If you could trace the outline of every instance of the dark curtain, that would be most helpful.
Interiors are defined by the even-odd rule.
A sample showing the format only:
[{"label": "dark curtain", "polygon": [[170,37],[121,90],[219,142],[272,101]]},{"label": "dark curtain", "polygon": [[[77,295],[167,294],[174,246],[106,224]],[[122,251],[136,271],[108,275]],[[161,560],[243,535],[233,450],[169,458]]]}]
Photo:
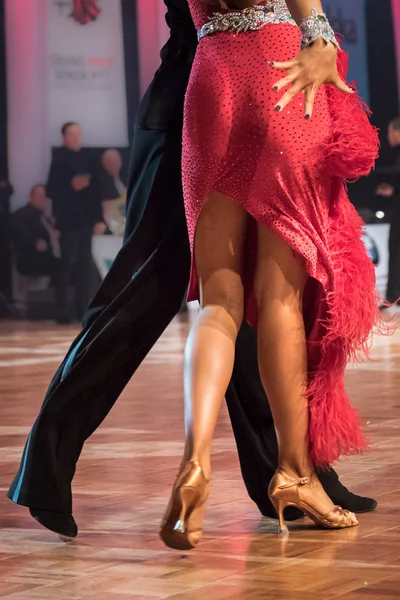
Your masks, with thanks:
[{"label": "dark curtain", "polygon": [[383,134],[383,146],[381,150],[381,157],[385,162],[388,150],[386,143],[386,132],[389,121],[400,115],[399,102],[395,35],[391,0],[367,0],[367,19],[368,53],[371,88],[370,93],[371,108],[373,112],[373,123],[380,128]]},{"label": "dark curtain", "polygon": [[[370,105],[372,112],[372,123],[380,129],[381,149],[377,167],[390,163],[393,159],[393,155],[387,143],[386,134],[388,125],[391,120],[399,115],[399,102],[395,37],[391,0],[366,0],[367,33],[368,45],[368,60],[370,87]],[[391,201],[380,198],[375,195],[375,187],[380,181],[378,171],[373,171],[369,178],[364,178],[349,188],[351,200],[358,209],[367,208],[374,214],[378,210],[383,210],[386,215],[385,222],[389,219]]]},{"label": "dark curtain", "polygon": [[7,175],[7,114],[6,91],[6,71],[5,48],[5,11],[4,0],[0,0],[0,180]]},{"label": "dark curtain", "polygon": [[11,261],[10,238],[10,198],[12,193],[12,189],[8,182],[7,135],[7,105],[6,82],[5,32],[5,9],[4,0],[0,0],[0,317],[7,316],[8,312],[7,305],[12,301],[11,284]]}]

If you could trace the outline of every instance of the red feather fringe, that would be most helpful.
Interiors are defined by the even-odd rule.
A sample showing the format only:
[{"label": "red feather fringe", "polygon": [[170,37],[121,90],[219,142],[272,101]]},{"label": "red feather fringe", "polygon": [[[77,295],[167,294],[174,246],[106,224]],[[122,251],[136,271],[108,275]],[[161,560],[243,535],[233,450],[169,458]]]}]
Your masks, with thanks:
[{"label": "red feather fringe", "polygon": [[342,455],[361,453],[368,445],[360,429],[360,419],[356,411],[351,405],[344,387],[344,373],[347,363],[351,360],[358,360],[361,354],[368,355],[369,344],[373,330],[388,334],[389,327],[378,308],[378,296],[375,285],[375,272],[372,262],[367,254],[361,238],[363,223],[353,206],[348,201],[341,203],[342,210],[336,217],[332,217],[329,238],[330,252],[333,262],[334,278],[332,289],[320,302],[316,323],[309,340],[309,360],[312,372],[308,391],[310,414],[310,428],[309,432],[311,456],[317,466],[330,465]]},{"label": "red feather fringe", "polygon": [[[369,118],[370,112],[368,108],[356,91],[350,95],[345,94],[332,86],[327,86],[328,97],[333,118],[333,133],[331,141],[325,150],[329,173],[333,176],[340,178],[345,181],[353,181],[368,174],[373,169],[379,153],[379,141],[378,130],[370,124]],[[345,81],[348,69],[348,54],[341,50],[338,55],[338,73]]]},{"label": "red feather fringe", "polygon": [[[359,358],[360,352],[368,356],[369,341],[373,330],[388,334],[391,328],[378,309],[379,298],[376,289],[375,270],[361,239],[363,222],[354,208],[346,198],[345,181],[353,181],[369,173],[374,166],[379,150],[378,130],[369,123],[369,110],[356,92],[347,96],[332,86],[328,86],[328,95],[333,124],[333,138],[324,150],[326,173],[333,178],[329,240],[329,252],[333,262],[333,280],[320,296],[314,328],[308,341],[310,379],[308,392],[310,415],[310,426],[309,433],[311,457],[317,466],[328,466],[342,456],[361,452],[369,445],[360,428],[360,419],[357,412],[351,405],[344,387],[344,372],[348,362]],[[340,51],[338,61],[339,75],[345,80],[348,67],[348,58],[346,52]]]},{"label": "red feather fringe", "polygon": [[[338,203],[344,181],[351,182],[369,174],[374,167],[379,154],[379,134],[378,129],[372,126],[369,119],[371,113],[368,107],[356,91],[351,95],[345,94],[329,84],[327,90],[328,99],[332,116],[333,126],[332,136],[329,142],[323,150],[324,157],[327,166],[326,174],[333,178],[331,209],[332,214],[339,209]],[[348,69],[348,54],[342,50],[338,54],[338,71],[341,78],[346,81]],[[352,82],[352,86],[355,90],[355,83]]]}]

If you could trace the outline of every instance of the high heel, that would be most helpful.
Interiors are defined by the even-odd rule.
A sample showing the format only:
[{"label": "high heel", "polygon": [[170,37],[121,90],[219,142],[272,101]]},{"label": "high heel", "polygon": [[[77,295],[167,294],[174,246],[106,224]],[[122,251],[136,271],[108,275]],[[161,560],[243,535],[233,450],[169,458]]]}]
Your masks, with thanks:
[{"label": "high heel", "polygon": [[304,497],[304,493],[301,489],[310,484],[315,476],[294,479],[282,471],[278,470],[275,474],[270,483],[269,490],[269,497],[274,506],[279,518],[279,529],[280,533],[287,533],[288,529],[285,523],[284,516],[284,511],[287,506],[294,506],[306,513],[313,522],[320,527],[326,529],[339,529],[357,526],[359,523],[355,515],[349,511],[337,506],[332,510],[322,515],[312,503],[312,499]]},{"label": "high heel", "polygon": [[279,523],[279,533],[283,534],[287,534],[288,532],[288,528],[285,522],[284,515],[284,511],[287,505],[286,503],[280,500],[277,500],[271,499],[271,501],[274,506],[275,510],[278,515]]},{"label": "high heel", "polygon": [[189,461],[185,466],[175,482],[169,504],[163,520],[160,532],[160,537],[167,546],[174,549],[183,550],[193,549],[201,539],[203,522],[206,502],[209,490],[209,483],[206,479],[200,464],[196,461]]}]

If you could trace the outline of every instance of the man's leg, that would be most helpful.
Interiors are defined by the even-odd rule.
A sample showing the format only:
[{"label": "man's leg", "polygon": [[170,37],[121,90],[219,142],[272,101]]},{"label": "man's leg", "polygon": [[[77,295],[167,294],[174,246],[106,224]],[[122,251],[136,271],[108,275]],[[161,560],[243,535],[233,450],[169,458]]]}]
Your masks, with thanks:
[{"label": "man's leg", "polygon": [[[17,503],[38,509],[70,514],[72,510],[71,483],[84,442],[103,421],[132,375],[179,309],[189,278],[190,256],[180,182],[180,136],[153,131],[138,130],[134,143],[134,151],[138,156],[148,152],[146,177],[143,172],[134,191],[142,204],[142,209],[139,214],[140,222],[121,250],[89,309],[85,327],[73,343],[69,352],[53,378],[38,417],[28,439],[18,472],[9,490],[9,498]],[[147,257],[137,239],[139,234],[146,238]],[[153,209],[159,215],[157,223],[153,223]],[[132,280],[132,265],[139,267],[142,263]],[[133,164],[132,178],[140,166]]]},{"label": "man's leg", "polygon": [[236,345],[236,353],[233,374],[226,396],[227,405],[235,437],[243,479],[250,497],[258,506],[261,512],[266,515],[273,515],[274,511],[268,496],[268,485],[277,468],[278,449],[274,425],[268,402],[261,381],[258,368],[257,349],[257,333],[245,322],[239,333]]},{"label": "man's leg", "polygon": [[[275,513],[268,496],[269,483],[277,467],[278,448],[272,416],[259,374],[257,360],[257,334],[247,324],[243,324],[237,340],[235,364],[232,379],[226,395],[228,408],[237,445],[242,474],[249,496],[257,505],[261,513],[274,518]],[[360,497],[349,492],[340,482],[337,473],[333,470],[328,471],[318,471],[318,475],[325,490],[334,503],[354,512],[367,512],[376,509],[376,502],[372,499]],[[301,516],[296,509],[288,509],[287,520]]]},{"label": "man's leg", "polygon": [[55,312],[56,320],[61,323],[68,323],[71,318],[69,303],[69,291],[75,262],[77,255],[77,239],[75,231],[67,231],[61,233],[60,241],[61,255],[59,262],[59,270],[55,278]]}]

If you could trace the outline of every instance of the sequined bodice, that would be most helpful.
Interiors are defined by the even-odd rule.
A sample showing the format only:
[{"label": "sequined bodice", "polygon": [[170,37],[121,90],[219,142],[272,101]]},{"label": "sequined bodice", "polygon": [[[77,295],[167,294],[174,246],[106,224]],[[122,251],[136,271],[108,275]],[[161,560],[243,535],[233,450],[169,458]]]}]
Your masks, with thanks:
[{"label": "sequined bodice", "polygon": [[[188,0],[188,2],[193,21],[197,29],[199,29],[208,21],[210,14],[221,11],[210,6],[205,5],[201,0]],[[288,8],[285,0],[266,0],[256,5],[258,6],[266,6],[269,8],[273,8],[276,14],[288,14]]]},{"label": "sequined bodice", "polygon": [[203,3],[199,0],[188,0],[188,3],[192,17],[194,23],[196,28],[199,29],[203,24],[207,22],[207,18],[209,13],[209,8]]}]

